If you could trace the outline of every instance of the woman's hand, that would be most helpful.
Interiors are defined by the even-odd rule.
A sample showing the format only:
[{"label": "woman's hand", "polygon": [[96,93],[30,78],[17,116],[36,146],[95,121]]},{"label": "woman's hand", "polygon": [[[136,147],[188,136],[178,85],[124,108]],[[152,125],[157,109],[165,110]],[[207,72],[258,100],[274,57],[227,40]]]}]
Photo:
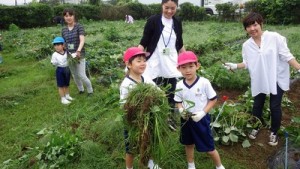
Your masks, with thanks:
[{"label": "woman's hand", "polygon": [[80,59],[81,53],[81,51],[76,51],[76,55],[78,59]]}]

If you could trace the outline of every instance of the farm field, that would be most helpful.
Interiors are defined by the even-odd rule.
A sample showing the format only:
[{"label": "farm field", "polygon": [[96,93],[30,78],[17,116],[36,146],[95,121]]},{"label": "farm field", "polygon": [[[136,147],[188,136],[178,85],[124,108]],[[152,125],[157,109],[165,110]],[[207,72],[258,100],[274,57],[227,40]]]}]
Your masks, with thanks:
[{"label": "farm field", "polygon": [[[51,42],[54,37],[60,35],[61,26],[21,30],[12,25],[9,31],[2,31],[4,49],[0,54],[4,58],[0,65],[0,168],[42,168],[103,169],[124,169],[124,149],[122,115],[122,111],[119,107],[119,84],[124,76],[122,60],[122,53],[128,47],[138,45],[145,21],[138,21],[133,24],[126,24],[122,21],[110,21],[96,22],[81,20],[86,30],[86,45],[88,65],[88,73],[92,81],[95,92],[92,97],[87,97],[87,94],[79,95],[72,79],[71,82],[71,96],[75,98],[71,105],[65,106],[60,103],[55,80],[55,69],[50,63],[50,57],[53,51]],[[248,111],[251,100],[248,96],[241,97],[248,91],[249,80],[247,72],[243,70],[233,73],[223,69],[221,64],[226,61],[237,62],[241,61],[241,44],[245,41],[246,36],[241,23],[221,23],[209,21],[211,22],[183,22],[184,31],[183,35],[186,48],[196,52],[202,65],[199,74],[211,80],[220,97],[227,95],[232,103],[241,102],[242,106],[238,104],[233,108],[228,105],[223,114],[228,116],[237,110]],[[247,143],[247,139],[240,134],[237,141],[233,139],[226,142],[219,140],[216,144],[224,165],[228,169],[268,169],[268,160],[279,150],[284,146],[284,136],[281,135],[278,147],[271,147],[266,144],[268,138],[267,130],[263,130],[255,141],[251,141],[243,148],[242,143]],[[284,102],[284,109],[283,127],[291,127],[291,139],[299,137],[299,123],[293,123],[292,119],[300,119],[300,80],[296,80],[291,86],[291,90],[285,95],[291,102]],[[168,148],[159,164],[164,169],[186,169],[186,163],[183,146],[178,141],[179,131],[170,133],[170,139],[164,141],[168,143]],[[264,25],[264,30],[277,31],[287,38],[289,47],[296,58],[300,61],[300,38],[299,25],[278,26]],[[214,168],[210,158],[202,153],[195,153],[196,168]],[[214,116],[222,104],[221,98],[211,115]],[[299,78],[295,71],[291,71],[293,78]],[[179,115],[175,118],[179,120]],[[246,132],[248,128],[243,128]]]}]

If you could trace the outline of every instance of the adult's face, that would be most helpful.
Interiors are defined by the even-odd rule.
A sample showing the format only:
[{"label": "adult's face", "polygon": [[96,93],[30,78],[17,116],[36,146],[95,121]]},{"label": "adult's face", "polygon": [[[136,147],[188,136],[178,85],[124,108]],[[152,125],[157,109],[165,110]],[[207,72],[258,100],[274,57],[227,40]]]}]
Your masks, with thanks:
[{"label": "adult's face", "polygon": [[256,22],[255,23],[250,25],[246,27],[246,31],[249,35],[250,36],[255,39],[258,38],[260,38],[263,32],[262,33],[262,29],[261,25]]},{"label": "adult's face", "polygon": [[170,19],[176,14],[177,6],[175,2],[169,0],[169,1],[163,4],[162,5],[162,13],[164,17]]},{"label": "adult's face", "polygon": [[69,15],[71,14],[67,13],[64,15],[64,19],[67,24],[73,24],[75,21],[75,16],[73,15]]}]

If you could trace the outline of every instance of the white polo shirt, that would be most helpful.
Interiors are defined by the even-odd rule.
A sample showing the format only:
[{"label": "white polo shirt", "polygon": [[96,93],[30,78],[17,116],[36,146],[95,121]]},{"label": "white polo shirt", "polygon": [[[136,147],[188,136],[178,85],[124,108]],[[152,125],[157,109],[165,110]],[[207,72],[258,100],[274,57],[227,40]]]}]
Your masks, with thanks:
[{"label": "white polo shirt", "polygon": [[184,109],[190,112],[202,111],[205,107],[210,99],[213,99],[217,97],[216,93],[208,79],[207,79],[203,77],[198,77],[192,85],[188,85],[185,81],[185,79],[182,80],[177,83],[175,92],[174,100],[179,103],[182,103]]},{"label": "white polo shirt", "polygon": [[[133,79],[128,76],[126,76],[122,82],[120,88],[120,103],[123,104],[126,102],[126,98],[131,89],[135,86],[138,82],[137,82]],[[142,83],[153,84],[155,87],[156,85],[150,78],[142,76]]]},{"label": "white polo shirt", "polygon": [[243,62],[248,70],[250,75],[251,81],[251,88],[252,96],[256,96],[260,93],[277,95],[277,82],[281,89],[285,91],[289,90],[290,72],[288,61],[295,57],[291,54],[286,42],[286,38],[275,32],[264,31],[262,35],[261,40],[261,44],[260,49],[256,43],[255,43],[253,38],[249,38],[243,45],[242,52]]},{"label": "white polo shirt", "polygon": [[67,52],[64,52],[64,54],[61,54],[57,52],[54,52],[52,55],[51,59],[51,63],[56,66],[59,67],[67,67],[68,65],[67,56]]}]

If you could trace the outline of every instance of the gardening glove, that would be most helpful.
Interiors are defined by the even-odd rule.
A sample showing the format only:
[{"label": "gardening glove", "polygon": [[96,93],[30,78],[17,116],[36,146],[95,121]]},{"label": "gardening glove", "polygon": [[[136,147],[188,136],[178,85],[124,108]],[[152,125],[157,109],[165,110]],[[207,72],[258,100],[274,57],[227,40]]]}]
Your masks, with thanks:
[{"label": "gardening glove", "polygon": [[206,114],[204,111],[199,111],[197,112],[193,112],[191,117],[193,121],[197,122],[201,120]]},{"label": "gardening glove", "polygon": [[237,64],[235,63],[227,63],[223,64],[224,67],[229,70],[233,70],[237,69]]},{"label": "gardening glove", "polygon": [[181,116],[184,120],[187,120],[188,119],[187,114],[187,113],[183,108],[179,108],[178,110]]},{"label": "gardening glove", "polygon": [[72,58],[76,58],[77,56],[77,54],[75,53],[73,53],[71,54]]}]

